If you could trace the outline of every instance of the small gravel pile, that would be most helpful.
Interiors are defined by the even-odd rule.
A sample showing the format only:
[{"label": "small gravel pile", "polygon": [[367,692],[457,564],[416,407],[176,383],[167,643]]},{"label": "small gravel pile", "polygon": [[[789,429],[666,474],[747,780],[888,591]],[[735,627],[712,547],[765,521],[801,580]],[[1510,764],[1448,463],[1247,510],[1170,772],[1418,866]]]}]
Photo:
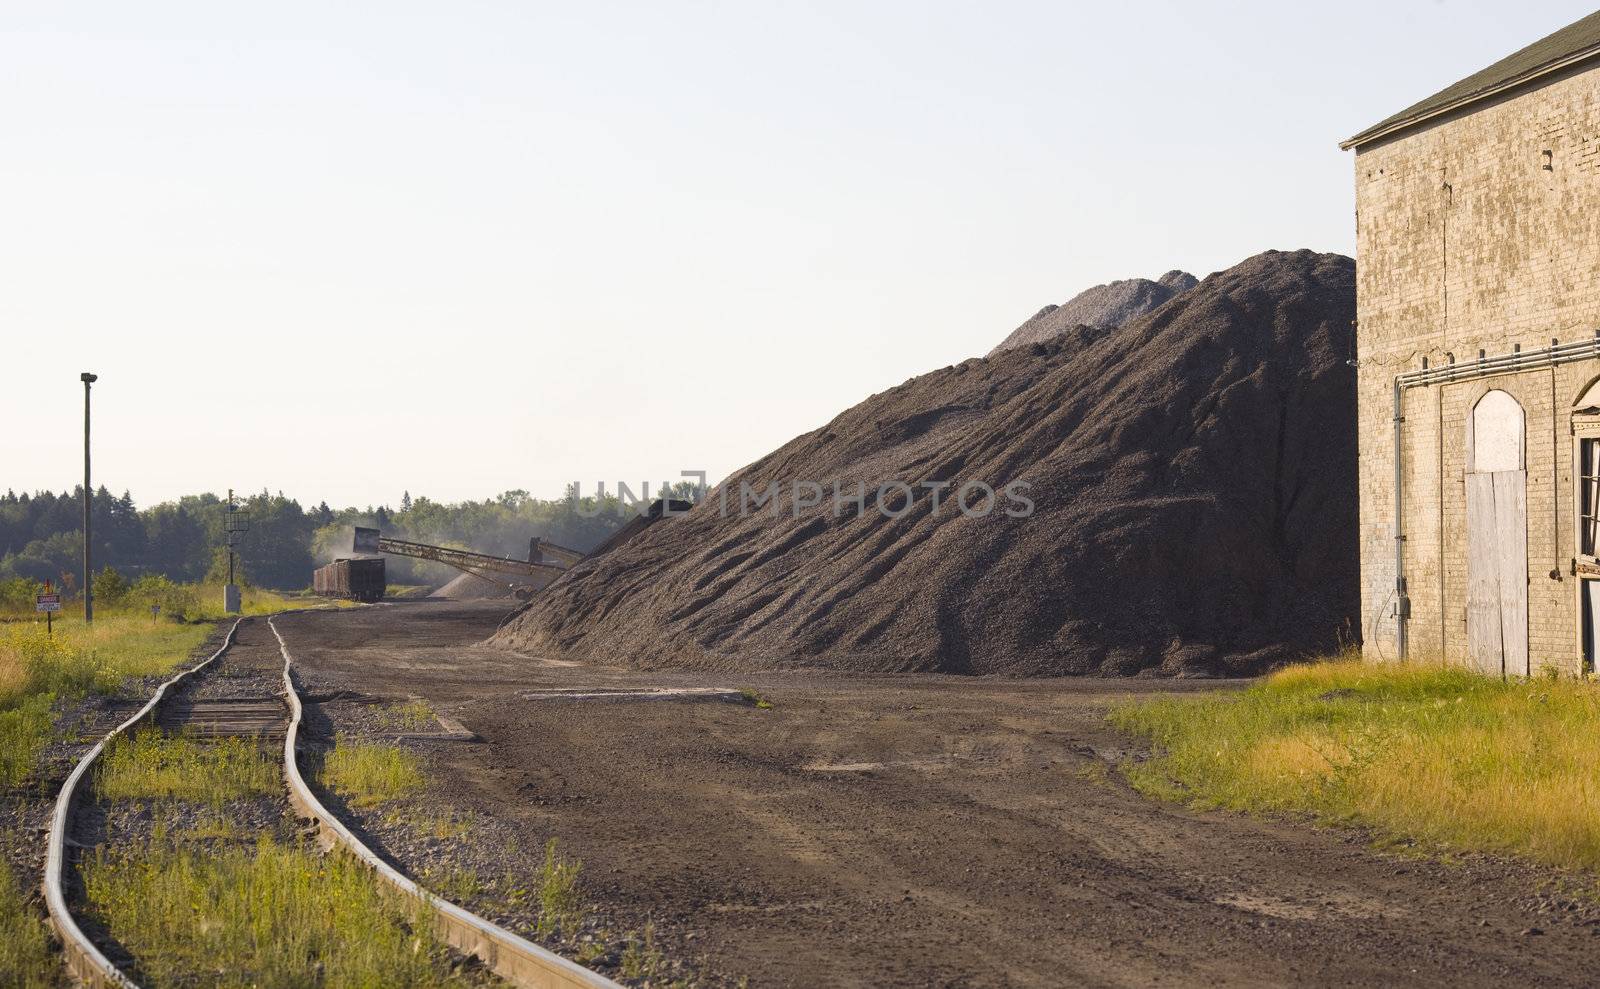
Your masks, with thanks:
[{"label": "small gravel pile", "polygon": [[1006,349],[1038,343],[1047,343],[1065,334],[1095,336],[1151,312],[1200,284],[1194,275],[1173,269],[1154,281],[1138,278],[1117,281],[1088,288],[1064,304],[1046,306],[1015,330],[988,354],[992,356]]}]

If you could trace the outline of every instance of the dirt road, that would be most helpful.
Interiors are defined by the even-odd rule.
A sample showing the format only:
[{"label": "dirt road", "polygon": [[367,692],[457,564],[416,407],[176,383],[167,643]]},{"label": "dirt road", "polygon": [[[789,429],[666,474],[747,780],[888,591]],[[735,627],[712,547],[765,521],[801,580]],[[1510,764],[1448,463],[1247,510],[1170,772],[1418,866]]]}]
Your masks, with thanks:
[{"label": "dirt road", "polygon": [[[1104,712],[1119,699],[1156,692],[1230,689],[1221,683],[1082,679],[1015,681],[943,677],[747,676],[737,682],[559,664],[474,645],[491,631],[504,605],[422,603],[283,618],[279,623],[308,677],[374,698],[422,697],[481,736],[481,744],[437,745],[430,801],[442,801],[526,836],[529,849],[553,835],[584,861],[584,892],[620,924],[654,923],[660,945],[720,980],[748,976],[752,985],[965,986],[1168,985],[1592,984],[1600,941],[1600,911],[1548,871],[1473,855],[1452,864],[1374,851],[1360,833],[1218,813],[1197,813],[1143,799],[1118,780],[1114,761],[1139,756],[1137,743],[1105,727]],[[771,700],[771,710],[719,700],[650,701],[525,699],[522,692],[645,686],[748,686]]]}]

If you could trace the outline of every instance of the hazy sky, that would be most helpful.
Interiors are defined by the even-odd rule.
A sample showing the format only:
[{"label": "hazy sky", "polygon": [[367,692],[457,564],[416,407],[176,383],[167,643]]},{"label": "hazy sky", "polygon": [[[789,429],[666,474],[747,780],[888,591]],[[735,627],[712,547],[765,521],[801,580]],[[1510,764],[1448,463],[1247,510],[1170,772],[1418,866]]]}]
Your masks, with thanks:
[{"label": "hazy sky", "polygon": [[1105,280],[1184,268],[1202,276],[1266,248],[1353,251],[1352,165],[1336,141],[1590,11],[1579,3],[873,3],[0,3],[0,411],[0,487],[63,489],[81,476],[81,370],[96,371],[96,479],[146,505],[190,491],[279,489],[315,503],[398,502],[403,488],[447,501],[519,488],[554,497],[569,480],[655,479],[702,467],[715,479],[905,378],[984,352],[1038,308]]}]

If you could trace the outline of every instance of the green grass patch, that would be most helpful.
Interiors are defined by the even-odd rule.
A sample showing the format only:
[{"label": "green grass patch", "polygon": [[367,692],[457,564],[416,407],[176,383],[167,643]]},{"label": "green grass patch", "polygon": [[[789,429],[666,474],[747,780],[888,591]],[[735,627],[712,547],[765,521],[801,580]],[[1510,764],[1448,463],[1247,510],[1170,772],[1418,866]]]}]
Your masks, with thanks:
[{"label": "green grass patch", "polygon": [[654,980],[659,978],[667,971],[667,959],[655,943],[653,922],[646,922],[641,937],[628,936],[620,961],[621,974],[629,980]]},{"label": "green grass patch", "polygon": [[1391,837],[1421,840],[1437,848],[1507,852],[1557,866],[1600,869],[1600,782],[1595,775],[1594,742],[1600,735],[1600,691],[1587,682],[1551,679],[1506,682],[1439,665],[1376,665],[1348,659],[1286,668],[1239,693],[1133,702],[1112,710],[1110,721],[1155,742],[1156,759],[1122,766],[1127,779],[1143,792],[1200,806],[1256,811],[1307,812],[1329,822],[1362,822]]},{"label": "green grass patch", "polygon": [[458,967],[444,944],[434,936],[424,907],[380,890],[364,867],[348,856],[321,857],[308,850],[263,839],[254,845],[200,851],[158,842],[122,851],[98,850],[82,867],[90,912],[137,958],[142,985],[195,985],[269,989],[312,986],[409,987],[484,985],[486,976]]},{"label": "green grass patch", "polygon": [[204,742],[182,736],[168,736],[155,729],[145,729],[130,736],[120,735],[111,741],[95,768],[95,789],[102,798],[113,800],[156,799],[181,800],[215,807],[232,800],[256,796],[270,796],[280,791],[283,785],[274,754],[262,749],[253,739],[230,737]]},{"label": "green grass patch", "polygon": [[414,699],[401,704],[387,706],[379,712],[379,720],[384,729],[417,732],[439,727],[437,716],[431,706],[421,699]]},{"label": "green grass patch", "polygon": [[0,982],[23,989],[44,989],[65,984],[61,959],[54,952],[44,919],[29,908],[14,875],[5,863],[0,862]]},{"label": "green grass patch", "polygon": [[[95,622],[86,624],[79,615],[64,613],[55,619],[51,634],[42,619],[0,623],[0,788],[16,787],[35,768],[39,752],[49,743],[53,728],[49,712],[56,699],[80,697],[90,692],[113,693],[130,677],[165,676],[192,657],[213,631],[213,625],[197,623],[224,619],[220,587],[166,584],[154,600],[165,601],[160,618],[152,618],[145,604],[98,608]],[[307,601],[264,590],[246,588],[243,593],[243,608],[246,615],[268,615],[307,605]],[[355,603],[318,601],[315,606],[351,607]],[[137,595],[131,590],[126,601],[132,603]]]},{"label": "green grass patch", "polygon": [[326,755],[321,770],[320,778],[323,785],[339,794],[356,807],[371,807],[407,796],[421,790],[424,785],[420,759],[415,753],[394,745],[352,742],[342,736],[337,738],[334,750]]},{"label": "green grass patch", "polygon": [[575,931],[582,920],[583,906],[578,884],[582,868],[581,861],[567,859],[560,855],[556,838],[548,841],[539,879],[540,916],[537,927],[540,934],[552,934],[564,930]]},{"label": "green grass patch", "polygon": [[0,788],[18,786],[35,768],[40,751],[49,743],[54,729],[51,708],[59,697],[78,697],[91,691],[112,692],[128,677],[165,674],[194,653],[210,632],[209,627],[158,622],[127,616],[110,616],[86,626],[80,619],[66,618],[55,623],[54,634],[48,634],[43,623],[24,622],[0,626]]},{"label": "green grass patch", "polygon": [[17,786],[32,772],[44,747],[49,742],[53,729],[52,707],[54,700],[54,694],[43,694],[20,700],[8,709],[0,710],[0,789]]}]

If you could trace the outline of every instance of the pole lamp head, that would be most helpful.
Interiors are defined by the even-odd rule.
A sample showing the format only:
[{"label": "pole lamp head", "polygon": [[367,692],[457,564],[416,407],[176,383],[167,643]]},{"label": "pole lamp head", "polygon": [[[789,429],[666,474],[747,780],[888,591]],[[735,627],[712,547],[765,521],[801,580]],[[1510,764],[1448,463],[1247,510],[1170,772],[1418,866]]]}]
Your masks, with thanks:
[{"label": "pole lamp head", "polygon": [[98,376],[92,373],[86,372],[82,372],[79,379],[87,385],[92,383],[98,380]]}]

